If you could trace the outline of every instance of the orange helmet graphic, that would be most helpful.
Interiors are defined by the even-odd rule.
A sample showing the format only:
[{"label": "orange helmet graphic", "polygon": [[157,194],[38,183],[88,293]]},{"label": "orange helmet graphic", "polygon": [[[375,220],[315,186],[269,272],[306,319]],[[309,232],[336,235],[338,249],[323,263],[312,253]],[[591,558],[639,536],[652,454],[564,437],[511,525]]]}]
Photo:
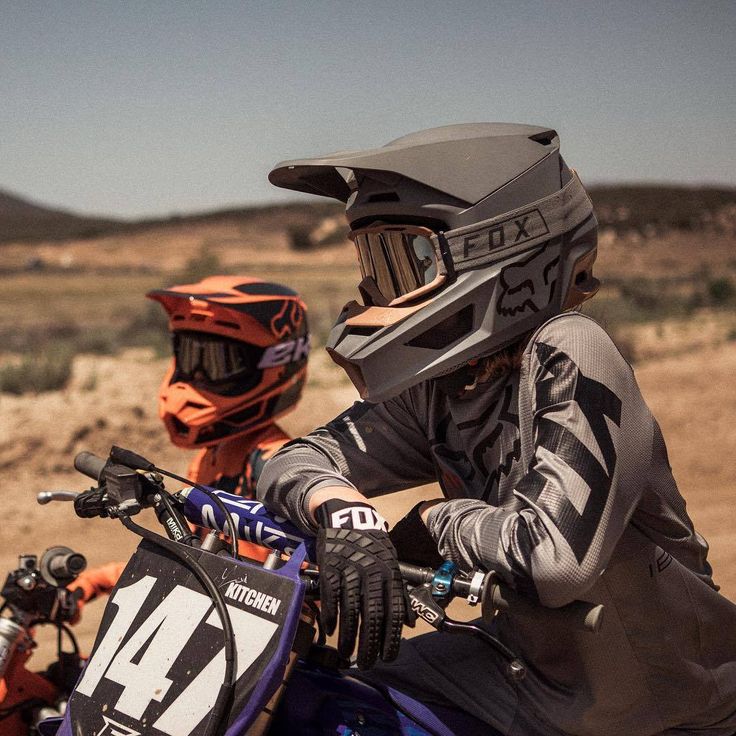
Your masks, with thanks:
[{"label": "orange helmet graphic", "polygon": [[159,391],[159,413],[175,445],[185,448],[197,448],[258,430],[293,408],[300,398],[306,376],[309,341],[305,304],[293,290],[281,285],[243,276],[211,276],[198,283],[151,291],[146,296],[160,302],[169,315],[169,328],[173,336],[174,357]]}]

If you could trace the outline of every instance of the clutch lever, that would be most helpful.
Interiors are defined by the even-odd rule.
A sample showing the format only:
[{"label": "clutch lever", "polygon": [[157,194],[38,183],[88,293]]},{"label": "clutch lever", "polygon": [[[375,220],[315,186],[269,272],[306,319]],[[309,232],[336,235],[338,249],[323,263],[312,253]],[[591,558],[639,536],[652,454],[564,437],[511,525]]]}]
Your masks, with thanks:
[{"label": "clutch lever", "polygon": [[45,505],[53,501],[74,501],[77,496],[79,495],[78,492],[66,491],[42,491],[37,494],[36,500],[39,505]]}]

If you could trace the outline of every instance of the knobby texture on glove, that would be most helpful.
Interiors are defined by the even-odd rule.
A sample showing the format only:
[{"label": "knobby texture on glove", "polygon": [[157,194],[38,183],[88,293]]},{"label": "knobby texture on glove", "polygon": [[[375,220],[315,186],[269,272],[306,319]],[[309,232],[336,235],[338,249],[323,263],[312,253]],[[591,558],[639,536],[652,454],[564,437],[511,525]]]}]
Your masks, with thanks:
[{"label": "knobby texture on glove", "polygon": [[416,565],[438,568],[444,561],[437,548],[437,544],[431,535],[419,512],[423,502],[420,502],[390,530],[389,536],[397,552],[399,560]]},{"label": "knobby texture on glove", "polygon": [[398,654],[403,623],[414,624],[414,617],[406,602],[406,592],[399,569],[396,553],[387,533],[382,530],[368,530],[320,528],[317,539],[317,560],[320,570],[321,619],[326,632],[332,635],[339,621],[338,652],[346,659],[352,655],[358,637],[357,665],[361,669],[367,669],[374,665],[378,657],[385,661],[392,661]]}]

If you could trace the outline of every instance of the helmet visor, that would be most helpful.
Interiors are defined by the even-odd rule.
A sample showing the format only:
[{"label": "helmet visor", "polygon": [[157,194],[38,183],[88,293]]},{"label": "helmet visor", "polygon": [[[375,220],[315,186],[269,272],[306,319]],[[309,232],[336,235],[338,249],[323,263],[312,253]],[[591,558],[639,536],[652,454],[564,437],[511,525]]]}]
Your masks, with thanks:
[{"label": "helmet visor", "polygon": [[206,333],[179,331],[173,335],[173,347],[176,364],[176,378],[183,381],[207,383],[215,386],[249,374],[259,375],[258,364],[263,351],[261,348],[238,341]]},{"label": "helmet visor", "polygon": [[439,266],[442,262],[435,234],[427,228],[410,226],[385,225],[355,230],[349,234],[356,246],[362,277],[371,279],[388,305],[392,305],[408,301],[432,290],[444,282],[445,278]]}]

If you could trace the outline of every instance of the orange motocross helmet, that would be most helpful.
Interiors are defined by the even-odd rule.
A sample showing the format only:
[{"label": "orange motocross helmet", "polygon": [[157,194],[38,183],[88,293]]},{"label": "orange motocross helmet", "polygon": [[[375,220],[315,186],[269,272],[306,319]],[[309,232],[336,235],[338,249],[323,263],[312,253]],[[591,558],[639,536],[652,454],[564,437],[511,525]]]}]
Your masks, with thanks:
[{"label": "orange motocross helmet", "polygon": [[198,448],[256,431],[292,409],[299,400],[306,377],[309,340],[305,304],[294,291],[281,285],[243,276],[211,276],[198,283],[151,291],[146,296],[160,302],[169,315],[169,328],[172,333],[174,358],[160,388],[159,413],[174,444],[184,448]]}]

